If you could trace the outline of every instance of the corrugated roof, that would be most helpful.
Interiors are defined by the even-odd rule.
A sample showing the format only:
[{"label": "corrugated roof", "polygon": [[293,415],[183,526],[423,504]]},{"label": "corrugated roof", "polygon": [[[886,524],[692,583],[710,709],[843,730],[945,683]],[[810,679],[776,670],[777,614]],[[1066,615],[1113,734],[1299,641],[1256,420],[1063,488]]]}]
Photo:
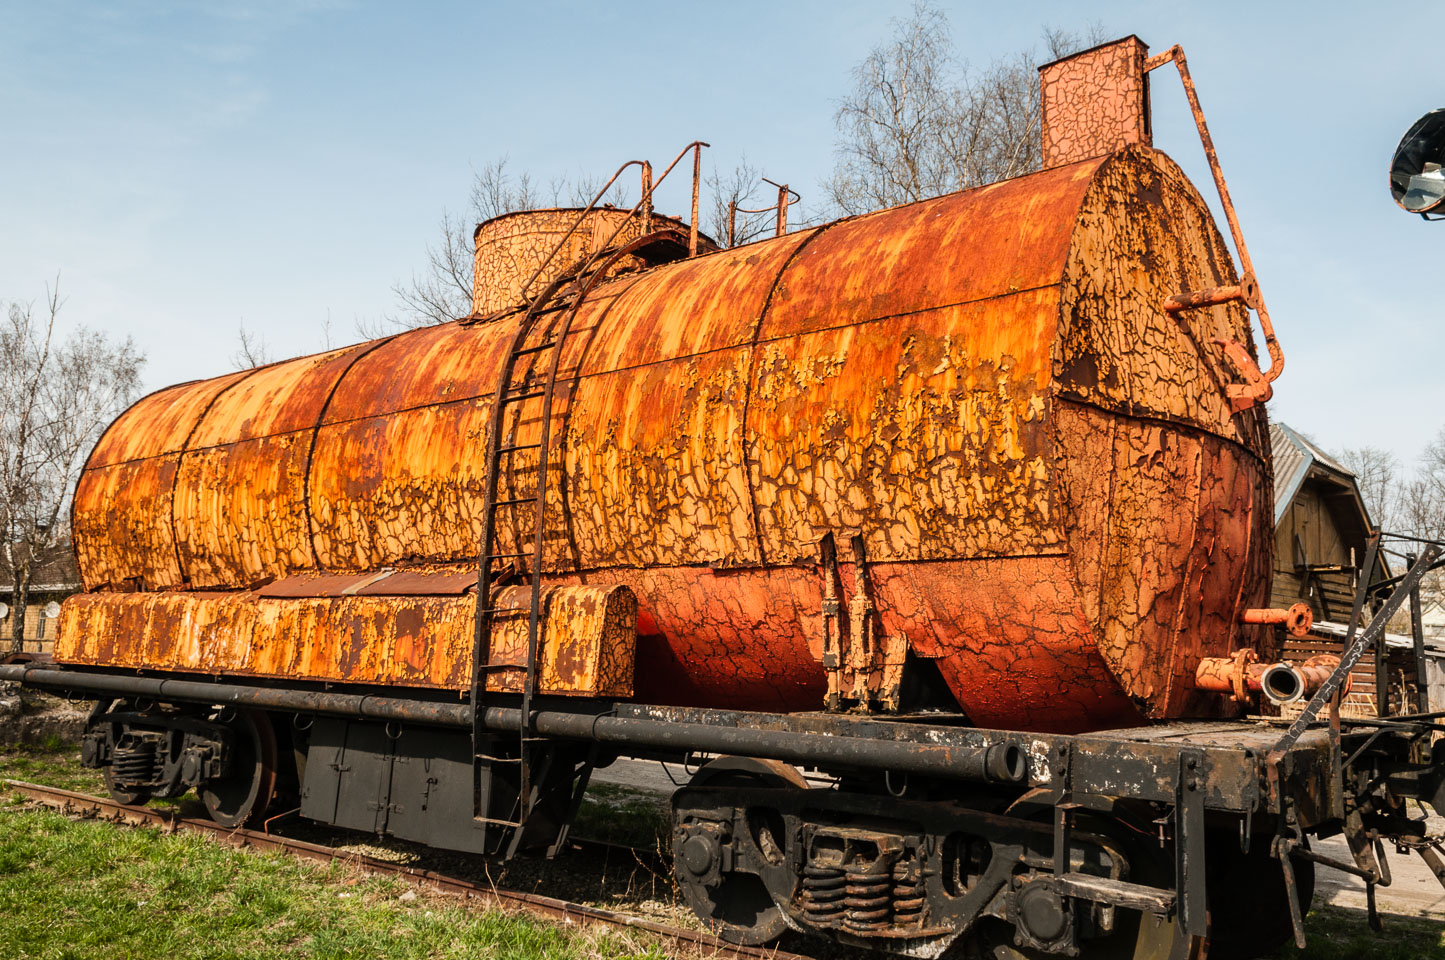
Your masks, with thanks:
[{"label": "corrugated roof", "polygon": [[1317,462],[1326,467],[1347,476],[1354,477],[1353,471],[1342,465],[1329,454],[1307,437],[1284,424],[1278,424],[1282,429],[1289,432],[1301,446],[1307,449]]},{"label": "corrugated roof", "polygon": [[[1343,640],[1348,634],[1348,624],[1330,621],[1318,620],[1313,622],[1311,629],[1317,633]],[[1413,649],[1413,637],[1387,632],[1385,636],[1387,648]],[[1425,646],[1428,651],[1439,654],[1445,652],[1445,647],[1438,642],[1427,637],[1425,641]]]},{"label": "corrugated roof", "polygon": [[1296,496],[1312,465],[1317,465],[1336,473],[1354,483],[1356,475],[1303,435],[1277,420],[1270,425],[1270,436],[1275,488],[1275,524],[1279,523],[1289,505]]},{"label": "corrugated roof", "polygon": [[1280,422],[1272,422],[1270,426],[1271,453],[1274,476],[1274,520],[1277,525],[1297,493],[1306,475],[1313,459],[1312,446],[1307,445],[1297,433]]}]

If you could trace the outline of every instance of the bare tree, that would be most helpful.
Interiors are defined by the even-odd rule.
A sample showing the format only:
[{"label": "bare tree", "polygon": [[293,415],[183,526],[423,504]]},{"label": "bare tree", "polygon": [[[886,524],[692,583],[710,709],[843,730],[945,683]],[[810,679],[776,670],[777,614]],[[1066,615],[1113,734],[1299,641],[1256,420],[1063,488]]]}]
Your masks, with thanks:
[{"label": "bare tree", "polygon": [[[1336,453],[1336,459],[1354,473],[1374,523],[1385,532],[1445,541],[1445,426],[1427,446],[1408,472],[1393,454],[1374,447],[1348,448]],[[1427,597],[1438,597],[1445,593],[1445,577],[1437,572],[1426,575],[1421,588]],[[1392,622],[1391,629],[1409,632],[1409,615],[1402,611]],[[1408,545],[1397,541],[1387,544],[1398,555],[1413,552]]]},{"label": "bare tree", "polygon": [[[946,16],[940,8],[918,1],[907,19],[894,22],[893,37],[873,49],[853,70],[854,90],[842,100],[834,119],[838,134],[835,168],[825,186],[831,201],[841,214],[855,214],[909,202],[1032,172],[1040,165],[1040,95],[1035,52],[1027,50],[975,73],[957,59]],[[1063,57],[1101,39],[1101,30],[1096,23],[1084,38],[1067,31],[1044,29],[1047,59]]]},{"label": "bare tree", "polygon": [[1431,539],[1445,539],[1445,427],[1442,427],[1433,440],[1427,444],[1409,471],[1405,470],[1393,453],[1373,447],[1345,448],[1335,458],[1354,473],[1373,520],[1382,530]]},{"label": "bare tree", "polygon": [[[263,336],[259,332],[248,330],[242,320],[238,330],[238,345],[236,351],[231,354],[229,358],[235,370],[245,370],[267,365],[273,362],[273,355]],[[329,338],[329,317],[324,334]]]},{"label": "bare tree", "polygon": [[1397,530],[1401,527],[1399,515],[1402,478],[1399,460],[1389,451],[1369,446],[1345,448],[1335,455],[1336,459],[1354,474],[1362,496],[1373,522],[1383,530]]},{"label": "bare tree", "polygon": [[[541,194],[533,186],[531,175],[524,171],[514,176],[507,168],[511,158],[504,155],[475,173],[469,196],[470,211],[478,223],[512,212],[544,206]],[[551,183],[551,195],[553,204],[566,185],[562,180]]]},{"label": "bare tree", "polygon": [[1399,497],[1400,522],[1405,531],[1413,535],[1430,539],[1445,539],[1445,427],[1442,427],[1433,439],[1426,445],[1417,462],[1413,476],[1401,486]]},{"label": "bare tree", "polygon": [[0,532],[3,536],[0,572],[14,587],[10,649],[17,653],[21,648],[29,589],[38,564],[68,541],[67,509],[75,482],[86,457],[108,423],[136,397],[144,358],[129,337],[119,341],[83,326],[59,341],[55,324],[63,303],[57,285],[47,290],[44,315],[37,316],[33,302],[5,301],[5,318],[0,330],[0,453]]},{"label": "bare tree", "polygon": [[474,253],[473,242],[473,224],[469,227],[466,220],[444,212],[439,228],[439,237],[426,247],[426,262],[421,272],[392,286],[401,312],[386,317],[379,323],[359,327],[361,334],[370,337],[380,336],[390,331],[442,323],[470,314],[472,306]]},{"label": "bare tree", "polygon": [[[544,194],[526,171],[515,175],[508,169],[509,159],[505,156],[477,170],[469,194],[467,212],[459,216],[444,211],[439,227],[439,236],[426,248],[426,262],[420,272],[393,286],[400,310],[377,321],[360,321],[357,328],[363,336],[374,337],[399,330],[442,323],[468,315],[472,310],[475,225],[515,211],[562,205],[584,207],[596,196],[605,182],[599,177],[583,175],[571,180],[565,177],[551,179]],[[622,207],[631,207],[629,187],[620,181],[610,187],[600,203]]]}]

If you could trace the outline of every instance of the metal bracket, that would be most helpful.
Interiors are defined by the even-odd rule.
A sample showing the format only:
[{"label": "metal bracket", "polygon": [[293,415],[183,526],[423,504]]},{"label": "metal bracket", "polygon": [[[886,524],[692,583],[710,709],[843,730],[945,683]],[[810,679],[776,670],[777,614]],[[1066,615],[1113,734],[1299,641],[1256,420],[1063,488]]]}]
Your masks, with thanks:
[{"label": "metal bracket", "polygon": [[1185,937],[1205,937],[1208,931],[1208,922],[1205,879],[1204,752],[1196,748],[1181,750],[1176,788],[1175,831],[1176,896],[1179,907],[1179,922]]}]

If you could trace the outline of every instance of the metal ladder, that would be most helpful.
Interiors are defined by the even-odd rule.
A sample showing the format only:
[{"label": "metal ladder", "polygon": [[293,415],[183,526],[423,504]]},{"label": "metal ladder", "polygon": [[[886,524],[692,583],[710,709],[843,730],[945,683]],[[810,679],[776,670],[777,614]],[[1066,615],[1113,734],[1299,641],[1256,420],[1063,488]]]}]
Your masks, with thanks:
[{"label": "metal ladder", "polygon": [[[542,576],[546,537],[546,501],[549,479],[551,427],[556,384],[564,347],[582,302],[620,260],[659,244],[686,247],[688,257],[697,251],[696,217],[702,141],[687,146],[654,183],[650,164],[636,160],[623,164],[592,200],[523,287],[528,290],[619,177],[630,165],[642,166],[642,197],[599,248],[554,279],[527,305],[504,359],[493,403],[487,439],[485,496],[471,675],[473,767],[473,817],[485,832],[502,831],[507,858],[515,855],[522,846],[528,823],[552,769],[546,738],[535,737],[532,703],[536,690],[537,657],[541,639],[544,595]],[[505,735],[487,722],[490,676],[519,669],[518,665],[492,663],[491,636],[497,618],[520,615],[523,608],[497,607],[497,594],[509,578],[524,571],[530,583],[526,659],[523,670],[515,756],[503,752]],[[646,233],[651,219],[653,191],[689,150],[694,151],[693,220],[689,236],[672,229]],[[533,526],[530,549],[498,552],[498,510],[517,511],[532,510]],[[514,454],[536,449],[532,494],[499,498],[502,476],[505,471],[515,494],[526,475],[506,468]],[[503,816],[492,816],[499,770],[515,771],[516,800]],[[515,443],[515,435],[529,401],[535,404],[539,435],[536,443]],[[618,234],[640,213],[645,235],[620,247],[611,247]],[[530,368],[521,382],[514,380],[523,361]],[[507,436],[508,413],[515,409],[511,438]],[[535,375],[539,360],[546,373],[541,383]]]}]

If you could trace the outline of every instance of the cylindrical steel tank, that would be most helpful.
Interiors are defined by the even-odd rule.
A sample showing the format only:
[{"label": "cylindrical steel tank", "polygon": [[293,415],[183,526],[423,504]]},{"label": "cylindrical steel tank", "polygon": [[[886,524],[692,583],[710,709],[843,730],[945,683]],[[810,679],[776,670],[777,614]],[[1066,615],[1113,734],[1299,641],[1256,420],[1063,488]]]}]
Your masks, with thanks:
[{"label": "cylindrical steel tank", "polygon": [[[1270,479],[1263,409],[1231,410],[1225,386],[1240,379],[1214,338],[1250,341],[1247,311],[1238,303],[1165,314],[1166,296],[1238,281],[1206,205],[1172,160],[1138,145],[1118,153],[617,278],[584,302],[563,356],[554,421],[547,572],[552,583],[628,584],[638,601],[635,697],[645,702],[816,710],[824,695],[822,538],[862,536],[880,631],[936,666],[961,707],[979,726],[1078,730],[1238,709],[1193,687],[1198,659],[1268,642],[1263,628],[1238,623],[1243,609],[1264,606],[1270,562]],[[337,642],[339,678],[375,683],[374,663],[392,656],[386,628],[344,639],[254,631],[232,661],[213,652],[222,635],[188,624],[183,610],[129,629],[104,611],[155,591],[212,598],[311,571],[353,575],[392,567],[473,570],[482,525],[485,437],[498,373],[517,314],[485,323],[456,322],[161,391],[141,400],[104,435],[78,485],[73,520],[78,556],[92,614],[63,621],[56,659],[101,663],[140,643],[159,668],[305,676],[315,650]],[[388,682],[462,686],[466,672],[417,661],[415,674],[387,673]],[[519,454],[503,495],[514,496],[534,478]],[[262,662],[254,649],[285,642],[310,651]],[[507,428],[521,444],[539,427],[524,418]],[[840,552],[845,593],[853,591],[852,555]],[[502,550],[530,530],[505,527]]]}]

